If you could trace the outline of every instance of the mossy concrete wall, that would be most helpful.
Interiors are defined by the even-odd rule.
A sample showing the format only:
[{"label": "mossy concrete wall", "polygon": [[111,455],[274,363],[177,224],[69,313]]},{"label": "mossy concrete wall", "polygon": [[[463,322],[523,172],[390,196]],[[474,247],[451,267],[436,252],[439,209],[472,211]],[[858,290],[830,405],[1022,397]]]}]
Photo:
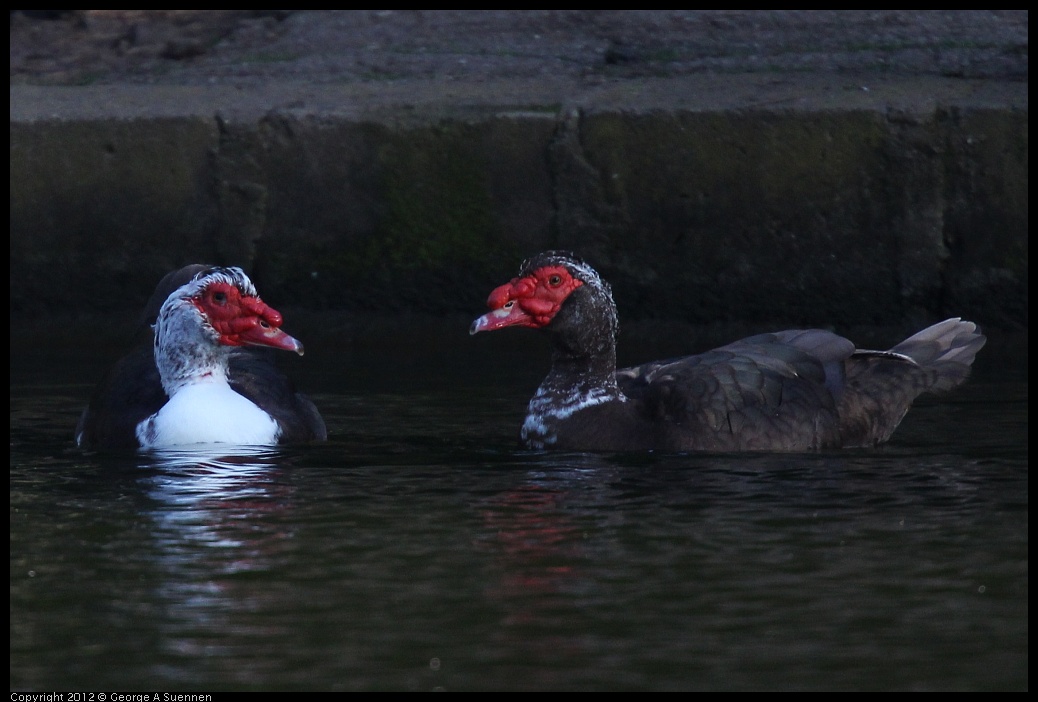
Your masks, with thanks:
[{"label": "mossy concrete wall", "polygon": [[326,310],[478,312],[489,290],[513,275],[523,257],[545,248],[569,248],[586,257],[610,280],[623,316],[696,322],[767,320],[808,324],[891,324],[960,314],[994,326],[1019,327],[1027,324],[1027,85],[991,87],[951,80],[915,84],[777,86],[733,78],[708,85],[669,80],[580,92],[569,86],[486,86],[482,92],[424,94],[405,85],[360,94],[349,89],[244,96],[201,91],[121,92],[96,88],[11,88],[11,310],[14,315],[137,310],[165,271],[190,262],[207,261],[245,266],[271,304]]}]

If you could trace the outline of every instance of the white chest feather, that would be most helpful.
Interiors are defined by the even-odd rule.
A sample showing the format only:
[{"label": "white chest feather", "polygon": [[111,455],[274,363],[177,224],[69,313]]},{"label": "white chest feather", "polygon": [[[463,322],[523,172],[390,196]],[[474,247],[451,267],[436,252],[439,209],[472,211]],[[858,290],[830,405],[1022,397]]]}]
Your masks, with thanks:
[{"label": "white chest feather", "polygon": [[245,445],[276,445],[281,428],[269,415],[249,400],[236,392],[224,381],[188,384],[179,389],[161,410],[140,423],[135,432],[142,448],[159,448],[189,444],[226,443]]},{"label": "white chest feather", "polygon": [[625,402],[627,398],[615,388],[593,388],[589,390],[560,393],[548,391],[541,386],[528,405],[528,413],[520,432],[521,439],[532,448],[544,448],[557,442],[556,427],[577,412],[608,402],[618,401]]}]

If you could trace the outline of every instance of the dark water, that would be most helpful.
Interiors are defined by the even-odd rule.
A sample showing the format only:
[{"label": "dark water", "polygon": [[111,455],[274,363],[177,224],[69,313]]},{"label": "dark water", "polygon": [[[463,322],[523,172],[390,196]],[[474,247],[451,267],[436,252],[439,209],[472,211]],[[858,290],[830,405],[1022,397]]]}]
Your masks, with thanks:
[{"label": "dark water", "polygon": [[949,398],[919,404],[888,447],[816,455],[638,455],[524,452],[512,448],[522,409],[543,368],[493,375],[494,362],[431,379],[426,367],[385,375],[373,365],[344,383],[342,366],[317,358],[302,379],[324,412],[333,438],[322,446],[231,456],[175,453],[103,457],[72,448],[71,431],[100,368],[81,369],[69,354],[11,368],[11,689],[84,691],[266,689],[399,690],[597,690],[814,689],[1025,690],[1028,686],[1028,474],[1026,374],[991,367]]}]

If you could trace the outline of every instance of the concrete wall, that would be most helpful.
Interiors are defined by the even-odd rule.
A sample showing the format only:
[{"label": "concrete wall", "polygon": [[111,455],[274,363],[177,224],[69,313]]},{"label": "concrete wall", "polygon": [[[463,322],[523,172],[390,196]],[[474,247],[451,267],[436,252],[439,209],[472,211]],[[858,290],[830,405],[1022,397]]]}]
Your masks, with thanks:
[{"label": "concrete wall", "polygon": [[523,257],[545,248],[568,248],[586,257],[611,281],[623,316],[704,322],[769,320],[809,324],[889,324],[959,315],[1010,328],[1027,325],[1028,124],[1026,83],[992,92],[966,81],[878,85],[767,85],[663,81],[574,93],[565,86],[495,86],[475,95],[420,94],[400,85],[384,93],[330,92],[232,97],[199,91],[152,94],[97,88],[12,88],[11,153],[11,314],[136,312],[166,270],[197,261],[242,265],[253,274],[265,299],[278,306],[397,313],[403,310],[435,313],[479,311],[489,290],[513,275]]}]

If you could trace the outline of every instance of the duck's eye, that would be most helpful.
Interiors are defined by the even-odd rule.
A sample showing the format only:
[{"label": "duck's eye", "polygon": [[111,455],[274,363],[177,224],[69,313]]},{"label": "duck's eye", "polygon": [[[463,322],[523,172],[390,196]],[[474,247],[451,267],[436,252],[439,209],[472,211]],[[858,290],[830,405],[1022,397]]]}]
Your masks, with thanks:
[{"label": "duck's eye", "polygon": [[515,300],[511,300],[504,304],[503,307],[505,309],[510,309],[514,306],[515,302]]},{"label": "duck's eye", "polygon": [[556,287],[560,284],[562,280],[560,275],[556,274],[550,276],[548,281],[550,286]]},{"label": "duck's eye", "polygon": [[216,291],[212,294],[212,298],[214,302],[221,305],[226,304],[227,300],[227,296],[225,292]]}]

